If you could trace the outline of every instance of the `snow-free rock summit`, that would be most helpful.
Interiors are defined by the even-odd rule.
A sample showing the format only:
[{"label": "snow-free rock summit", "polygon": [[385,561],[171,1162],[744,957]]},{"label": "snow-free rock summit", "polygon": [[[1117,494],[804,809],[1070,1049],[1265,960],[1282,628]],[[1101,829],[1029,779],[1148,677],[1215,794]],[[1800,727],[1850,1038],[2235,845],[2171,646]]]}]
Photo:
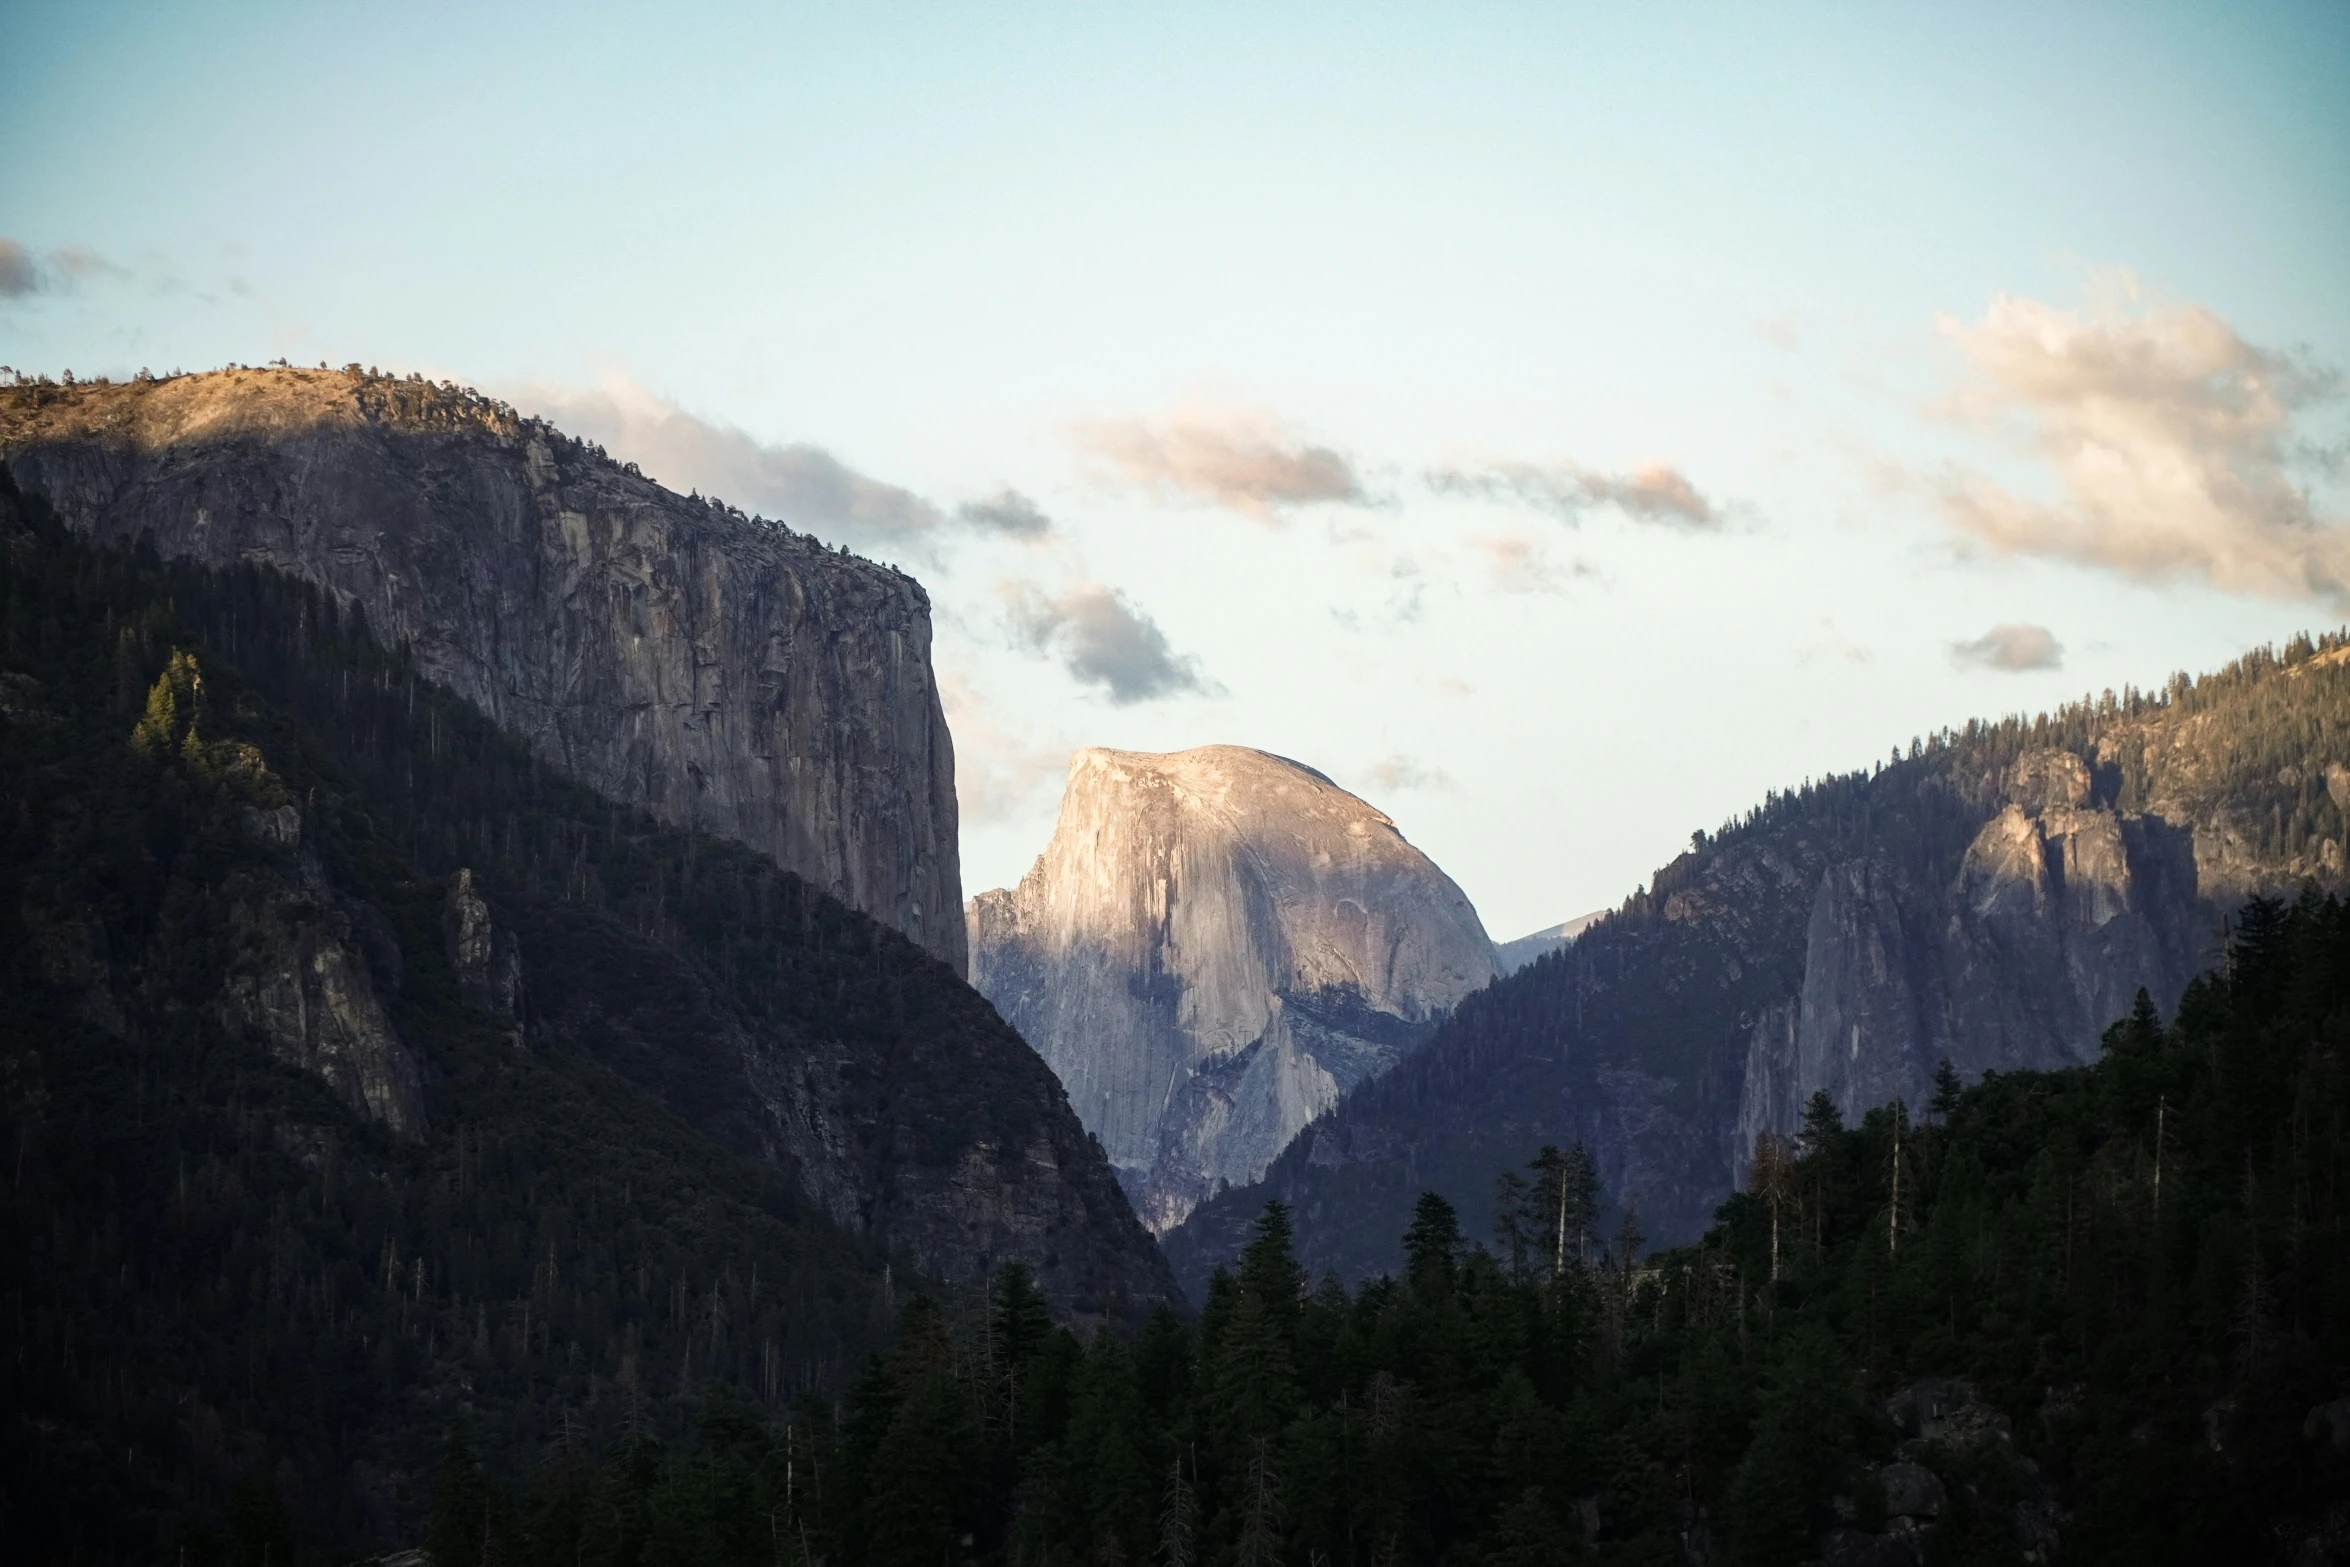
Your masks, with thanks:
[{"label": "snow-free rock summit", "polygon": [[1494,950],[1468,898],[1381,813],[1309,767],[1252,749],[1215,745],[1164,755],[1087,748],[1074,756],[1053,840],[1017,887],[980,894],[969,906],[973,981],[1056,1069],[1084,1125],[1101,1139],[1146,1224],[1164,1231],[1220,1186],[1253,1181],[1312,1118],[1424,1039],[1438,1018],[1496,975]]},{"label": "snow-free rock summit", "polygon": [[350,371],[236,370],[134,382],[0,386],[0,457],[76,531],[103,544],[149,539],[161,554],[217,567],[262,563],[306,580],[363,609],[374,633],[583,783],[676,824],[740,840],[963,970],[964,946],[952,749],[930,663],[930,604],[911,577],[716,504],[680,496],[544,424],[464,389]]}]

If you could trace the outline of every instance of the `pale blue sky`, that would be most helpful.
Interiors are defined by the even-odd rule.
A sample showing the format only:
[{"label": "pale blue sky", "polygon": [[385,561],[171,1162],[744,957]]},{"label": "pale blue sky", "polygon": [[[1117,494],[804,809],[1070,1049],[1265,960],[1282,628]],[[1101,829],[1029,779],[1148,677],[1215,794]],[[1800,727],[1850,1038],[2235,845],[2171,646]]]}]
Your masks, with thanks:
[{"label": "pale blue sky", "polygon": [[[932,587],[966,775],[966,887],[1012,879],[1044,841],[1068,748],[1242,742],[1300,757],[1364,792],[1461,881],[1500,937],[1617,900],[1687,839],[1780,785],[1865,762],[1936,726],[2218,663],[2249,644],[2341,620],[2344,406],[2321,373],[2350,365],[2350,7],[2309,6],[936,6],[50,5],[17,0],[0,15],[0,238],[0,361],[55,373],[348,359],[460,378],[570,417],[654,470],[905,561]],[[822,515],[799,445],[892,487],[902,528]],[[1951,651],[2007,623],[2046,628],[2060,665],[2008,672]],[[1248,497],[1250,478],[1319,448],[1347,478],[1321,501]],[[1711,508],[1640,520],[1606,498],[1662,464]],[[1053,519],[1041,543],[951,521],[1008,485]],[[1564,522],[1494,477],[1538,468],[1588,504]],[[1966,512],[1950,496],[1980,480],[2014,501]]]}]

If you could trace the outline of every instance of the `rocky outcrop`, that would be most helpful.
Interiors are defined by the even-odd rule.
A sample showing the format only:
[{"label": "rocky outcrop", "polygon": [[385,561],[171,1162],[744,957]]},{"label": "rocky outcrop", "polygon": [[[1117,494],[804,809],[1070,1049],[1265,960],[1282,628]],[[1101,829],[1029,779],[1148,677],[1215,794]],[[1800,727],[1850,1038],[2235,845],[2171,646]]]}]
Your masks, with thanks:
[{"label": "rocky outcrop", "polygon": [[218,1011],[225,1026],[257,1037],[276,1058],[318,1077],[355,1111],[400,1135],[420,1135],[427,1127],[422,1076],[417,1062],[394,1027],[354,935],[352,910],[321,902],[297,887],[257,888],[232,907],[229,929],[231,963],[222,988]]},{"label": "rocky outcrop", "polygon": [[708,502],[679,497],[541,423],[456,388],[349,372],[239,370],[126,384],[0,386],[0,456],[79,533],[104,543],[149,538],[160,552],[217,566],[271,564],[362,608],[377,636],[410,649],[421,673],[456,690],[537,751],[612,799],[644,806],[672,823],[740,840],[911,937],[959,970],[964,960],[952,751],[929,661],[930,606],[913,579]]},{"label": "rocky outcrop", "polygon": [[[517,1022],[522,986],[521,964],[513,937],[495,920],[470,868],[460,868],[451,880],[444,907],[443,926],[448,959],[466,1004],[507,1022]],[[516,1043],[521,1043],[520,1029],[515,1030]]]},{"label": "rocky outcrop", "polygon": [[[225,1029],[256,1039],[277,1059],[319,1078],[356,1113],[402,1136],[422,1136],[428,1128],[422,1067],[390,1018],[388,1003],[399,995],[405,966],[396,935],[378,909],[337,892],[304,840],[301,812],[289,802],[273,806],[245,805],[238,810],[249,844],[260,854],[227,883],[236,889],[227,906],[225,966],[215,1012]],[[207,747],[217,756],[233,757],[236,771],[267,786],[278,785],[255,748],[229,741]]]},{"label": "rocky outcrop", "polygon": [[969,905],[973,981],[1054,1067],[1084,1123],[1103,1143],[1148,1225],[1165,1230],[1221,1185],[1253,1181],[1307,1123],[1424,1038],[1436,1019],[1496,974],[1491,945],[1465,895],[1377,811],[1308,767],[1257,751],[1220,745],[1165,755],[1090,749],[1076,753],[1052,842],[1017,888],[983,893]]}]

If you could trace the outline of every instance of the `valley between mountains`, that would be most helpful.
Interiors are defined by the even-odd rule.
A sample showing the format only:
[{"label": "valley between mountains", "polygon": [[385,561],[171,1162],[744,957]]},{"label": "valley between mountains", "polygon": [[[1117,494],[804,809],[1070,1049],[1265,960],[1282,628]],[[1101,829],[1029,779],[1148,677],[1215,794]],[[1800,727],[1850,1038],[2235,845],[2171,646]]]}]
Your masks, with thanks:
[{"label": "valley between mountains", "polygon": [[963,895],[951,736],[918,581],[713,499],[680,497],[564,432],[464,388],[349,369],[0,386],[0,927],[7,935],[0,1082],[14,1143],[6,1209],[5,1523],[47,1560],[327,1561],[421,1545],[433,1562],[1893,1562],[2156,1559],[2250,1547],[2314,1562],[2350,1545],[2350,1245],[2342,1205],[2350,999],[2350,642],[2334,634],[2034,717],[1972,722],[1723,822],[1612,909],[1496,944],[1466,894],[1381,811],[1301,760],[1236,746],[1076,752],[1052,837],[1017,885]]}]

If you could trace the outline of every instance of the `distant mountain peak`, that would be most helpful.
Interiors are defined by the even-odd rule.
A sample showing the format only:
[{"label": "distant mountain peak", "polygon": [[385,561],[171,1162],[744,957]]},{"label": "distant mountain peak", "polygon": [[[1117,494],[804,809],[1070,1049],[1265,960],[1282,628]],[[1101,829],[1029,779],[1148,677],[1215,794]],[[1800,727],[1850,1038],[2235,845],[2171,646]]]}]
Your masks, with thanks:
[{"label": "distant mountain peak", "polygon": [[1215,745],[1162,754],[1090,748],[1075,753],[1053,841],[1017,887],[981,894],[968,906],[975,981],[1058,1071],[1080,1116],[1103,1141],[1148,1224],[1166,1229],[1222,1184],[1252,1181],[1309,1120],[1401,1057],[1451,1008],[1498,973],[1491,944],[1466,896],[1385,815],[1312,767],[1250,747]]}]

